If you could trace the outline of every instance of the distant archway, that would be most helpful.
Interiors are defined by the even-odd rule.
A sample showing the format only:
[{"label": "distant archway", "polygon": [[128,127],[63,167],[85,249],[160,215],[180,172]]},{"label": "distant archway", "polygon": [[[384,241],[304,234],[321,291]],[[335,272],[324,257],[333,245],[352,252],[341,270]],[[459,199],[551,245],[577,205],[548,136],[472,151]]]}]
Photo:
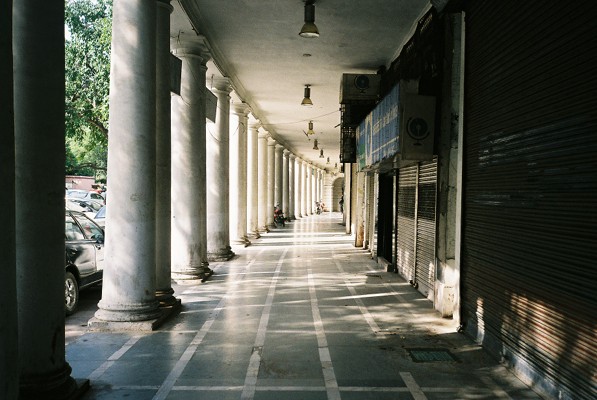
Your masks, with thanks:
[{"label": "distant archway", "polygon": [[344,188],[344,177],[338,177],[333,181],[332,188],[332,195],[331,210],[339,212],[340,210],[340,206],[339,202],[342,196]]}]

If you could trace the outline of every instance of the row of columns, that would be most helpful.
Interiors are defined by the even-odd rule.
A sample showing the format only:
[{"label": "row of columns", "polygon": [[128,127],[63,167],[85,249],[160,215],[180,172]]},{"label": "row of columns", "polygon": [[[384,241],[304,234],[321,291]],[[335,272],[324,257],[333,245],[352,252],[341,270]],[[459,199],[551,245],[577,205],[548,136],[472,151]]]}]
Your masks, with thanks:
[{"label": "row of columns", "polygon": [[[170,0],[142,1],[115,0],[113,6],[113,30],[108,159],[109,205],[106,218],[105,263],[101,300],[90,326],[134,329],[135,324],[159,319],[176,300],[171,283],[172,278],[180,281],[203,279],[210,275],[209,261],[231,258],[230,237],[248,244],[249,237],[268,230],[273,221],[273,206],[279,203],[288,218],[297,218],[312,214],[322,172],[282,147],[258,121],[249,122],[250,107],[242,103],[230,108],[232,84],[226,78],[216,81],[212,91],[218,99],[215,125],[209,131],[206,122],[206,78],[209,55],[204,38],[180,36],[170,42]],[[3,130],[0,162],[5,191],[1,194],[0,220],[8,233],[2,242],[1,309],[6,321],[0,328],[0,398],[30,398],[69,398],[81,388],[70,376],[71,369],[65,359],[64,312],[64,7],[43,6],[33,0],[2,3],[2,55],[2,87],[20,90],[1,90],[0,95],[7,105],[0,114]],[[180,96],[170,96],[170,51],[182,60]],[[39,221],[44,221],[44,242],[39,242]],[[230,150],[236,163],[230,168]],[[236,122],[230,126],[231,110]],[[40,55],[49,63],[39,64]]]}]

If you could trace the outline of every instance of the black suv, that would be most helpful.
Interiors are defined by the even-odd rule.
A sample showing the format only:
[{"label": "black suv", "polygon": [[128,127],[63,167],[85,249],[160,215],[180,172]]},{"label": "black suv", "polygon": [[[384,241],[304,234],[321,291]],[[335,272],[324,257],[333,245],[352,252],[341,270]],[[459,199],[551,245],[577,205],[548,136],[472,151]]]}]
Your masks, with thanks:
[{"label": "black suv", "polygon": [[66,315],[71,315],[76,311],[79,301],[79,290],[101,282],[103,276],[104,254],[104,230],[81,212],[66,210],[65,217],[65,236],[66,260],[65,283],[65,307]]}]

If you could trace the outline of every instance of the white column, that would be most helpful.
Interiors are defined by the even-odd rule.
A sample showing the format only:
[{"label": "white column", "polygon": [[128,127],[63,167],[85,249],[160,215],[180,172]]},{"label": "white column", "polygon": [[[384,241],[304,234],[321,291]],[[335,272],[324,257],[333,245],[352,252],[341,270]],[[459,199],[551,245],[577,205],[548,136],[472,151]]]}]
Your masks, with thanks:
[{"label": "white column", "polygon": [[247,179],[248,183],[247,190],[247,200],[248,204],[247,211],[247,219],[248,229],[254,238],[260,238],[258,218],[259,210],[259,193],[258,188],[259,184],[258,163],[258,146],[259,140],[258,138],[260,125],[259,120],[249,125],[248,148],[248,152],[247,163],[248,167],[247,172]]},{"label": "white column", "polygon": [[267,224],[268,198],[268,141],[269,135],[267,131],[259,132],[258,165],[258,222],[259,228],[267,232],[270,232]]},{"label": "white column", "polygon": [[306,218],[307,214],[307,181],[306,177],[307,173],[307,163],[302,159],[300,163],[301,165],[300,185],[301,189],[301,216]]},{"label": "white column", "polygon": [[[75,395],[77,384],[70,376],[71,368],[65,359],[64,270],[65,266],[64,237],[64,128],[64,2],[39,2],[34,0],[12,1],[12,14],[7,4],[2,4],[1,31],[9,36],[2,36],[2,83],[9,73],[14,79],[14,117],[12,97],[12,85],[1,87],[2,106],[2,144],[12,146],[0,148],[2,168],[9,162],[15,162],[0,174],[9,174],[8,181],[2,181],[2,206],[13,207],[1,210],[2,222],[9,222],[8,226],[2,225],[2,250],[6,244],[10,247],[7,253],[2,253],[0,276],[10,278],[0,283],[8,291],[0,296],[9,295],[9,303],[0,303],[2,314],[2,339],[7,338],[0,351],[9,345],[18,346],[0,354],[0,366],[10,362],[12,370],[0,377],[0,398],[16,399],[17,395],[4,397],[5,391],[16,393],[20,384],[19,399],[71,398]],[[4,52],[10,41],[10,24],[11,14],[13,23],[12,55]],[[14,69],[4,70],[12,61]]]},{"label": "white column", "polygon": [[162,306],[171,306],[177,302],[173,295],[174,291],[171,284],[171,150],[171,118],[170,75],[170,14],[174,8],[170,5],[170,0],[158,0],[157,4],[156,45],[156,189],[156,219],[156,297]]},{"label": "white column", "polygon": [[274,205],[279,205],[277,206],[282,207],[283,199],[283,156],[284,148],[281,144],[275,147],[275,168],[274,166],[275,174],[275,184]]},{"label": "white column", "polygon": [[273,213],[274,209],[275,189],[275,153],[276,141],[270,137],[268,141],[268,151],[267,155],[268,159],[267,180],[267,203],[266,220],[266,224],[269,228],[269,226],[273,225]]},{"label": "white column", "polygon": [[172,269],[173,277],[178,280],[190,280],[203,279],[211,273],[207,260],[206,201],[206,138],[205,91],[206,63],[209,59],[202,38],[184,40],[171,39],[175,55],[182,59],[181,96],[172,97],[172,213],[171,217],[172,241]]},{"label": "white column", "polygon": [[308,215],[312,215],[313,213],[312,202],[312,167],[311,165],[307,163],[306,166],[306,214]]},{"label": "white column", "polygon": [[302,160],[296,157],[295,164],[296,168],[295,175],[295,194],[296,192],[295,201],[295,217],[302,218],[303,214],[302,202],[303,196],[302,180],[303,170]]},{"label": "white column", "polygon": [[318,186],[319,180],[319,169],[315,167],[313,169],[313,197],[314,209],[315,207],[315,202],[319,201],[319,195],[318,190],[319,184]]},{"label": "white column", "polygon": [[289,213],[288,217],[293,220],[296,220],[295,207],[296,190],[295,181],[295,172],[296,168],[295,163],[296,156],[290,152],[288,164],[289,166],[289,172],[288,170],[289,178],[288,186],[289,194],[288,201]]},{"label": "white column", "polygon": [[[130,322],[153,319],[159,316],[158,302],[155,297],[156,281],[155,219],[156,211],[156,64],[156,2],[120,0],[114,3],[113,13],[112,60],[110,79],[110,138],[108,148],[108,175],[110,203],[106,216],[106,246],[103,278],[102,297],[95,316],[99,321]],[[130,41],[129,37],[142,37],[144,41]]]},{"label": "white column", "polygon": [[288,150],[284,150],[283,154],[282,173],[282,204],[281,204],[284,215],[286,218],[290,218],[289,205],[289,156],[290,152]]},{"label": "white column", "polygon": [[315,198],[313,202],[320,201],[321,201],[321,171],[319,168],[315,168],[315,180],[314,178],[315,184]]},{"label": "white column", "polygon": [[230,183],[229,188],[230,196],[230,215],[231,227],[230,232],[236,243],[246,245],[251,244],[247,235],[247,217],[248,213],[247,198],[247,155],[248,115],[250,111],[250,107],[245,103],[235,104],[233,111],[235,124],[231,126],[230,167]]},{"label": "white column", "polygon": [[207,159],[206,173],[207,195],[207,249],[208,261],[226,261],[234,256],[230,246],[229,193],[229,169],[230,121],[230,93],[232,88],[228,77],[214,80],[214,87],[212,91],[217,97],[215,130],[206,133]]}]

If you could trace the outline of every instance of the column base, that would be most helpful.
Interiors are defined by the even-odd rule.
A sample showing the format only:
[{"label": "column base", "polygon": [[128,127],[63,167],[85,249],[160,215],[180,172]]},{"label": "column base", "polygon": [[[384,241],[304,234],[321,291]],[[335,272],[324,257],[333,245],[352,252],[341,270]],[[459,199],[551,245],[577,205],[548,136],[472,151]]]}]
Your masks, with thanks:
[{"label": "column base", "polygon": [[175,291],[171,288],[167,288],[169,289],[160,289],[156,290],[156,299],[159,303],[159,307],[170,306],[174,305],[177,301],[180,302],[180,300],[178,300],[173,296],[174,292]]},{"label": "column base", "polygon": [[267,233],[271,232],[270,231],[268,225],[266,225],[263,227],[263,231]]},{"label": "column base", "polygon": [[258,239],[262,237],[261,236],[259,230],[255,230],[252,234],[252,236],[254,239]]},{"label": "column base", "polygon": [[236,254],[232,251],[230,246],[226,246],[225,248],[220,249],[215,252],[209,252],[208,250],[207,256],[208,260],[212,262],[216,262],[227,261],[231,259]]},{"label": "column base", "polygon": [[234,241],[236,245],[242,245],[245,247],[247,247],[252,244],[247,235],[242,236],[244,237],[239,238]]},{"label": "column base", "polygon": [[203,282],[213,274],[213,270],[208,267],[209,262],[205,261],[202,261],[200,266],[196,267],[189,267],[181,269],[176,270],[172,269],[171,276],[177,283],[182,284],[192,284],[196,283]]},{"label": "column base", "polygon": [[160,307],[158,310],[159,313],[157,317],[150,320],[138,321],[110,321],[102,320],[96,317],[91,318],[88,322],[88,329],[92,332],[113,332],[126,331],[149,332],[156,330],[158,328],[171,317],[177,315],[182,308],[180,299],[175,299],[175,301],[172,305]]},{"label": "column base", "polygon": [[81,398],[90,386],[88,379],[75,379],[70,376],[72,370],[69,364],[65,362],[65,368],[57,373],[51,374],[44,376],[36,376],[32,378],[25,376],[20,376],[20,385],[19,400],[36,400],[40,399],[59,400],[73,400]]},{"label": "column base", "polygon": [[97,320],[97,325],[103,322],[108,324],[112,323],[133,324],[143,325],[149,322],[161,318],[162,312],[159,308],[159,302],[155,300],[137,304],[121,305],[114,306],[105,301],[101,300],[98,305],[99,308],[92,320]]}]

